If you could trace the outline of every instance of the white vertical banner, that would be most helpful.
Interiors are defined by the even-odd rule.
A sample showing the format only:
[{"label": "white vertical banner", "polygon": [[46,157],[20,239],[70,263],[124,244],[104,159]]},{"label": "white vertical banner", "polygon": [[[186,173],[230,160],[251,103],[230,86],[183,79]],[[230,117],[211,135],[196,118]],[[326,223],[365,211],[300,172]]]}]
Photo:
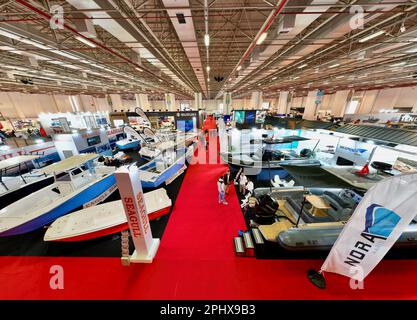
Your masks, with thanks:
[{"label": "white vertical banner", "polygon": [[263,97],[263,96],[262,92],[258,91],[254,92],[252,92],[251,99],[251,108],[254,109],[262,109]]},{"label": "white vertical banner", "polygon": [[165,93],[165,103],[167,111],[176,111],[175,104],[176,104],[175,99],[175,94],[169,93]]},{"label": "white vertical banner", "polygon": [[196,92],[194,93],[195,97],[195,104],[194,109],[199,110],[203,108],[202,97],[202,93],[200,92]]},{"label": "white vertical banner", "polygon": [[225,92],[223,96],[223,107],[224,105],[223,112],[225,114],[229,114],[230,109],[232,102],[232,96],[230,92]]},{"label": "white vertical banner", "polygon": [[361,281],[373,270],[399,238],[417,214],[417,173],[412,173],[395,176],[385,179],[369,189],[344,228],[336,241],[323,265],[321,270],[336,273]]},{"label": "white vertical banner", "polygon": [[130,168],[122,167],[115,172],[115,176],[123,205],[129,226],[131,236],[136,250],[130,258],[130,262],[147,263],[151,263],[156,254],[159,246],[160,240],[152,237],[149,221],[145,204],[138,167],[132,165]]}]

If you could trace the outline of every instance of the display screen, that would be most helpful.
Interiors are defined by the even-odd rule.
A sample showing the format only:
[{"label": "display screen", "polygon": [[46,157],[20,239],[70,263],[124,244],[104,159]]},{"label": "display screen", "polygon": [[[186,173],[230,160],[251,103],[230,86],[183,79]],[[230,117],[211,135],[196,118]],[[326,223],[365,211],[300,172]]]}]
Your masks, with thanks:
[{"label": "display screen", "polygon": [[255,123],[255,111],[246,111],[245,118],[245,122],[249,124],[251,124]]},{"label": "display screen", "polygon": [[101,141],[100,136],[96,136],[88,138],[87,137],[87,142],[88,146],[91,146],[101,143]]},{"label": "display screen", "polygon": [[236,123],[243,124],[245,121],[245,111],[234,111],[233,118]]},{"label": "display screen", "polygon": [[194,127],[193,119],[187,119],[185,120],[178,120],[177,123],[177,128],[178,130],[186,132],[193,131]]},{"label": "display screen", "polygon": [[256,123],[264,123],[266,116],[266,111],[256,111]]}]

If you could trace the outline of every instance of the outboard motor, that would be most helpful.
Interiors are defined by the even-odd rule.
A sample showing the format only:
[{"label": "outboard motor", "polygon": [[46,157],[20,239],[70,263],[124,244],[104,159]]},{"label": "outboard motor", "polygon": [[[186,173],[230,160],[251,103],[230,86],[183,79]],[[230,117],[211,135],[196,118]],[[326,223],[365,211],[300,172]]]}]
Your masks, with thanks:
[{"label": "outboard motor", "polygon": [[273,158],[273,152],[269,150],[265,150],[262,156],[262,161],[271,161]]},{"label": "outboard motor", "polygon": [[279,207],[279,204],[270,196],[266,194],[262,195],[257,198],[257,204],[256,204],[254,209],[255,215],[255,221],[260,224],[271,224],[275,222],[275,214]]},{"label": "outboard motor", "polygon": [[300,157],[308,158],[312,156],[312,151],[309,149],[302,149],[300,152]]}]

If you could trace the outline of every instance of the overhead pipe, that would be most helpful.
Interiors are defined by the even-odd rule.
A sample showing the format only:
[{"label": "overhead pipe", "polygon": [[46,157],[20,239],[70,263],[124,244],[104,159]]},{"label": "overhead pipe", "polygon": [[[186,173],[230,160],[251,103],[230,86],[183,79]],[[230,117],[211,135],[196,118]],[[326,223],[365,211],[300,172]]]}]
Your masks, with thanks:
[{"label": "overhead pipe", "polygon": [[[126,57],[96,41],[96,40],[87,37],[80,33],[75,29],[64,22],[63,27],[68,30],[80,37],[93,43],[97,46],[114,55],[137,68],[139,68],[145,72],[170,85],[172,84],[161,77],[146,69],[142,66],[138,64]],[[23,0],[16,0],[16,2],[22,5],[48,20],[49,22],[52,18],[51,15],[35,7],[27,2]],[[185,93],[180,92],[179,94],[183,94]],[[186,92],[185,95],[189,96]]]},{"label": "overhead pipe", "polygon": [[[258,11],[270,11],[272,6],[239,6],[235,5],[223,6],[217,6],[211,5],[210,8],[211,11],[231,11],[242,10],[249,11],[253,10]],[[81,9],[79,10],[72,10],[66,13],[74,13],[97,12],[117,12],[117,9]],[[162,12],[167,9],[161,8],[140,8],[135,11],[139,13],[158,12]],[[192,11],[201,11],[205,10],[198,6],[193,7],[191,6],[179,6],[175,7],[171,7],[171,9],[176,10],[184,10],[188,9]],[[27,15],[30,13],[14,12],[6,12],[1,15]],[[308,7],[326,7],[329,5],[325,3],[319,4],[312,4]],[[301,5],[290,5],[285,8],[290,9],[305,8]],[[375,6],[375,3],[361,3],[361,7],[371,7]],[[412,2],[401,3],[401,6],[412,6],[416,3]],[[385,2],[384,5],[398,5],[398,2]],[[333,4],[332,7],[342,7],[346,6],[346,4]]]},{"label": "overhead pipe", "polygon": [[[205,67],[209,66],[209,45],[207,46],[205,42],[206,42],[206,38],[207,36],[209,40],[208,41],[210,42],[209,34],[208,19],[209,14],[208,9],[208,0],[204,0],[204,14],[205,28],[205,32],[204,41],[206,48],[206,58],[207,66]],[[209,71],[210,70],[206,69],[208,79],[204,80],[206,81],[207,95],[210,100],[209,85],[210,87],[209,80],[210,76],[209,75]]]}]

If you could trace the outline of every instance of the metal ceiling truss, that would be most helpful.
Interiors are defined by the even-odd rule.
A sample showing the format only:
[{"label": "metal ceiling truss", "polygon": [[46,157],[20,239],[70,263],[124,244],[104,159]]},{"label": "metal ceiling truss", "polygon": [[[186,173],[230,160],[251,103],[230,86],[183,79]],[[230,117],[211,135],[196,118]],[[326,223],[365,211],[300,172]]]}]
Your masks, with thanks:
[{"label": "metal ceiling truss", "polygon": [[[414,85],[417,61],[417,4],[413,1],[384,1],[360,0],[340,1],[330,4],[317,2],[304,4],[294,0],[289,0],[276,16],[271,17],[284,0],[213,0],[208,3],[208,19],[210,42],[207,56],[204,41],[205,31],[204,2],[200,0],[189,0],[189,7],[168,7],[179,13],[189,8],[194,26],[200,58],[209,95],[213,98],[226,91],[234,92],[234,97],[245,97],[252,91],[263,91],[266,97],[276,97],[281,90],[293,91],[295,95],[305,94],[310,90],[323,89],[327,92],[345,89],[362,90],[366,89]],[[0,0],[0,30],[8,30],[23,37],[24,41],[0,35],[0,90],[39,93],[91,94],[98,96],[117,92],[132,99],[134,93],[146,93],[155,99],[162,99],[165,92],[174,92],[178,99],[191,99],[194,92],[203,92],[202,86],[175,29],[168,13],[161,0],[95,0],[96,8],[78,8],[65,1],[39,0],[14,1]],[[77,39],[77,19],[92,19],[96,22],[107,17],[100,17],[97,13],[107,14],[136,40],[124,41],[95,22],[96,38],[86,38],[97,44],[93,47]],[[273,34],[287,14],[301,20],[311,14],[320,15],[290,39]],[[364,8],[367,18],[364,29],[350,30],[339,35],[332,34],[332,30],[351,15],[349,11],[357,3]],[[51,30],[48,19],[36,10],[49,14],[49,7],[57,4],[62,6],[65,14],[66,30]],[[249,61],[269,46],[276,49],[253,68]],[[267,21],[270,31],[268,37],[260,46],[254,45]],[[381,29],[386,33],[374,40],[360,41],[365,37]],[[149,55],[137,62],[136,55],[146,49]],[[31,45],[27,39],[43,44],[47,49]],[[240,65],[248,68],[243,75],[238,69]],[[22,83],[26,79],[33,79],[33,85]],[[28,61],[35,58],[38,62],[31,66]],[[329,69],[330,64],[338,65]],[[74,55],[76,59],[64,55]]]}]

